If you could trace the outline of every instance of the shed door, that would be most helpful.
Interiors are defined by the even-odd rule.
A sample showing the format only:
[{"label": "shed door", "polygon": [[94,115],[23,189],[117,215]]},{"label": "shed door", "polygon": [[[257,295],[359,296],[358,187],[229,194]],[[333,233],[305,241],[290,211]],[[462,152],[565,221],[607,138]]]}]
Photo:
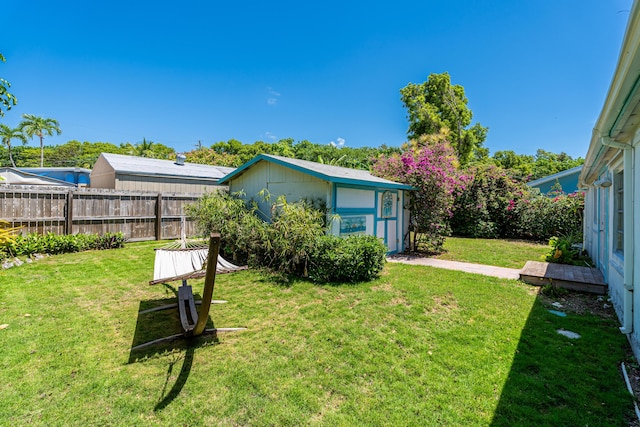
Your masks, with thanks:
[{"label": "shed door", "polygon": [[386,245],[391,253],[394,253],[398,251],[397,231],[398,221],[398,194],[394,191],[385,191],[379,194],[378,202],[379,204],[377,215],[377,236],[383,238]]}]

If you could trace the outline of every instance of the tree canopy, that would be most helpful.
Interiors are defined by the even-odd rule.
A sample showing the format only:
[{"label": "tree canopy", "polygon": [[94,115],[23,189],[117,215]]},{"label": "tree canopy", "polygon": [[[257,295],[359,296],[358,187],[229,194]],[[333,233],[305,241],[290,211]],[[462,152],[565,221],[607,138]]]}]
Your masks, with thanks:
[{"label": "tree canopy", "polygon": [[19,126],[20,130],[28,137],[31,138],[38,135],[40,142],[40,150],[41,154],[40,161],[40,167],[43,167],[44,163],[44,148],[43,143],[44,135],[53,136],[54,133],[61,134],[61,130],[58,121],[54,119],[41,117],[29,114],[23,114],[23,120]]},{"label": "tree canopy", "polygon": [[12,156],[11,145],[11,141],[14,139],[18,140],[25,144],[28,142],[25,136],[19,128],[12,128],[4,124],[0,124],[0,138],[2,142],[7,148],[10,162],[13,167],[16,167],[15,163]]},{"label": "tree canopy", "polygon": [[[431,135],[440,133],[443,128],[450,130],[449,139],[461,163],[465,164],[476,154],[476,150],[481,149],[489,130],[478,123],[471,125],[473,115],[462,85],[452,85],[450,75],[446,72],[440,74],[433,73],[429,75],[427,81],[419,84],[410,83],[400,90],[402,102],[407,110],[409,125],[407,134],[409,139],[416,139],[423,135]],[[482,156],[484,152],[478,153]]]},{"label": "tree canopy", "polygon": [[535,155],[520,155],[511,150],[497,151],[492,157],[492,162],[504,169],[509,171],[514,177],[523,181],[529,181],[537,179],[579,166],[584,163],[584,159],[580,157],[575,159],[563,152],[558,154],[538,149]]},{"label": "tree canopy", "polygon": [[[12,94],[9,91],[11,84],[3,78],[0,78],[0,117],[4,116],[5,112],[9,110],[17,104],[17,98]],[[6,62],[5,57],[0,52],[0,62]]]}]

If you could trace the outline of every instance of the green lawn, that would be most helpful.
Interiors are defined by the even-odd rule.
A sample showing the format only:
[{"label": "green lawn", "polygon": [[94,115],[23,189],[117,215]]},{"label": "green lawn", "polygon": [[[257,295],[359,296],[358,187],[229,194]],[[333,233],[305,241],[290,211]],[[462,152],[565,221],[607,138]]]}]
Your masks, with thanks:
[{"label": "green lawn", "polygon": [[[363,284],[319,286],[300,280],[285,286],[253,271],[218,276],[213,298],[229,300],[228,304],[212,306],[212,322],[219,327],[247,326],[246,331],[152,347],[145,352],[131,352],[132,345],[180,331],[174,311],[139,314],[139,310],[164,303],[173,297],[172,287],[146,285],[152,274],[155,243],[137,243],[118,250],[53,256],[29,265],[0,271],[0,324],[8,324],[0,333],[0,425],[23,426],[109,425],[114,426],[185,425],[196,426],[403,425],[432,426],[627,425],[633,405],[617,370],[629,347],[613,320],[569,314],[565,319],[549,313],[531,287],[518,282],[418,266],[388,264],[379,280]],[[556,333],[562,327],[582,334],[581,340],[570,340]],[[201,291],[201,282],[193,281],[195,292]]]},{"label": "green lawn", "polygon": [[528,260],[541,261],[540,257],[548,252],[549,247],[546,245],[522,241],[498,239],[481,239],[454,237],[448,237],[445,242],[444,247],[445,252],[435,257],[440,259],[474,263],[488,265],[511,268],[521,269]]}]

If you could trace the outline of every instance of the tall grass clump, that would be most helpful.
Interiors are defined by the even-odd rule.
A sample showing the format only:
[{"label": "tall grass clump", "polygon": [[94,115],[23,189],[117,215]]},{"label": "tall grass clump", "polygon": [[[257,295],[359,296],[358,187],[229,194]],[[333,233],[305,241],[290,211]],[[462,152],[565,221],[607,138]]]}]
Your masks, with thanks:
[{"label": "tall grass clump", "polygon": [[201,197],[197,203],[188,207],[188,213],[196,222],[201,233],[220,232],[222,240],[221,253],[240,263],[246,262],[253,267],[262,267],[283,275],[309,277],[318,282],[334,281],[349,277],[360,281],[373,279],[383,269],[387,248],[376,238],[371,236],[351,239],[327,236],[329,222],[324,211],[315,208],[307,201],[288,202],[283,195],[270,205],[270,222],[259,219],[255,203],[247,204],[240,198],[241,194],[209,193]]}]

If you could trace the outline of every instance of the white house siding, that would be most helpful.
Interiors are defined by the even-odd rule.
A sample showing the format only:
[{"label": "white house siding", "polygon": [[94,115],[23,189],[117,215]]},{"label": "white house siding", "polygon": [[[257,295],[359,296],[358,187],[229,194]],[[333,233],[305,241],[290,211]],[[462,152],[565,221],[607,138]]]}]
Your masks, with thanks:
[{"label": "white house siding", "polygon": [[[579,181],[582,189],[586,188],[584,234],[585,246],[596,265],[602,272],[609,287],[610,297],[621,323],[621,330],[628,338],[636,357],[640,357],[640,260],[640,229],[640,206],[637,202],[640,198],[640,154],[638,149],[640,141],[639,125],[640,105],[640,18],[640,3],[636,0],[629,15],[629,20],[615,72],[600,115],[595,125]],[[603,178],[611,178],[611,186],[603,185]],[[624,181],[623,191],[618,191],[617,182]],[[622,223],[623,233],[618,233],[617,223]],[[615,202],[623,195],[623,203]],[[622,210],[618,211],[616,204],[622,205]],[[621,170],[624,174],[622,179],[618,174]]]},{"label": "white house siding", "polygon": [[[633,185],[631,189],[625,188],[624,191],[632,191],[634,200],[639,200],[640,194],[640,175],[635,166],[640,160],[640,155],[637,148],[640,141],[640,136],[636,132],[631,149],[632,167],[630,172],[624,169],[623,154],[625,150],[615,150],[615,154],[610,154],[593,184],[588,187],[585,199],[584,230],[584,241],[585,247],[596,267],[602,272],[609,289],[609,296],[620,321],[624,324],[624,306],[625,292],[624,263],[626,255],[632,257],[634,266],[633,283],[638,284],[638,279],[640,275],[640,251],[634,250],[630,254],[624,253],[616,249],[616,180],[620,171],[633,174]],[[636,287],[633,297],[633,307],[635,307],[632,324],[633,328],[628,337],[637,356],[640,356],[640,289]],[[612,181],[612,185],[607,188],[596,183],[608,176]],[[640,236],[637,231],[633,236],[633,248],[640,248]],[[639,217],[640,211],[637,207],[634,211],[636,228],[640,224]]]}]

